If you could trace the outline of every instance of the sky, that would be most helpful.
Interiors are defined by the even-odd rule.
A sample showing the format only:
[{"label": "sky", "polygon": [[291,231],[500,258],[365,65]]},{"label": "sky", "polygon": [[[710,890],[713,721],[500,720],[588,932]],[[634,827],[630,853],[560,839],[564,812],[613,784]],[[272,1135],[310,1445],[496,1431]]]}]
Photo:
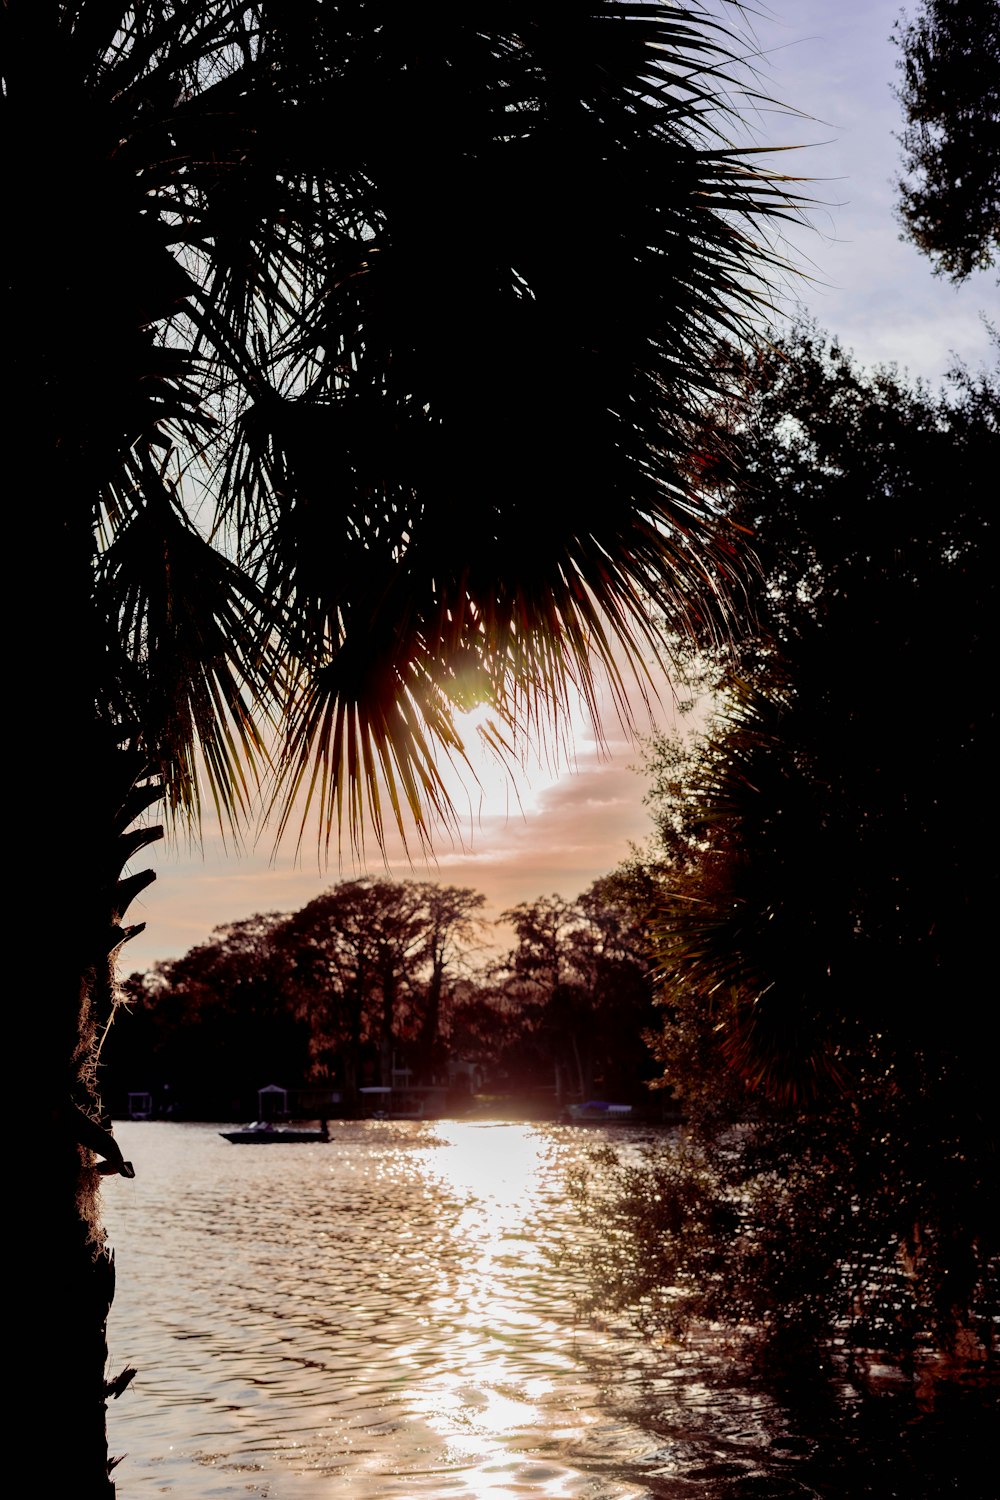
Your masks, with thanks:
[{"label": "sky", "polygon": [[[995,273],[980,273],[958,289],[933,273],[929,262],[900,238],[893,210],[902,117],[892,91],[899,54],[890,37],[903,8],[880,0],[778,0],[750,17],[759,91],[781,104],[747,114],[757,144],[795,147],[787,156],[765,160],[809,181],[799,188],[814,201],[806,223],[790,231],[784,254],[804,272],[782,288],[782,313],[809,315],[867,366],[889,362],[936,387],[957,358],[975,369],[991,359],[986,318],[997,323],[1000,304]],[[513,781],[486,758],[477,764],[481,787],[455,788],[461,828],[436,838],[433,859],[408,862],[398,839],[389,844],[387,867],[373,846],[366,865],[319,861],[313,836],[297,852],[294,837],[276,850],[270,829],[241,851],[229,849],[207,823],[199,847],[168,840],[143,852],[136,868],[155,868],[158,879],[131,905],[127,920],[148,925],[120,954],[123,975],[184,954],[222,925],[264,912],[293,912],[341,878],[390,875],[474,888],[486,897],[486,919],[495,922],[508,907],[554,893],[572,900],[629,855],[650,834],[641,740],[657,727],[668,731],[691,720],[678,717],[670,684],[666,682],[652,719],[637,705],[635,733],[626,732],[609,711],[599,741],[582,709],[573,715],[572,750],[555,765],[531,759]],[[507,930],[500,924],[493,935],[502,948]]]}]

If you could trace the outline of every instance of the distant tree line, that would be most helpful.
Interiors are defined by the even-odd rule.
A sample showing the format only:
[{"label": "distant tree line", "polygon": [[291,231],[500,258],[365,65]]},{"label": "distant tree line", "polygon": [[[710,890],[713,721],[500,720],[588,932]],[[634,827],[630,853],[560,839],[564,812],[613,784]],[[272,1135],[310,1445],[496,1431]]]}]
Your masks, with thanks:
[{"label": "distant tree line", "polygon": [[516,933],[513,948],[498,960],[488,945],[483,896],[471,889],[426,882],[365,879],[339,881],[296,913],[263,913],[216,929],[208,940],[182,956],[128,977],[122,988],[121,1013],[102,1051],[103,1089],[113,1113],[125,1114],[129,1091],[150,1091],[159,1110],[181,1118],[233,1119],[256,1113],[258,1088],[324,1086],[339,1093],[346,1114],[360,1111],[364,1086],[388,1086],[402,1073],[415,1085],[451,1086],[457,1104],[473,1090],[569,1102],[599,1092],[619,1100],[640,1100],[656,1066],[644,1039],[656,1020],[647,928],[600,880],[574,902],[555,895],[520,904],[499,919]]}]

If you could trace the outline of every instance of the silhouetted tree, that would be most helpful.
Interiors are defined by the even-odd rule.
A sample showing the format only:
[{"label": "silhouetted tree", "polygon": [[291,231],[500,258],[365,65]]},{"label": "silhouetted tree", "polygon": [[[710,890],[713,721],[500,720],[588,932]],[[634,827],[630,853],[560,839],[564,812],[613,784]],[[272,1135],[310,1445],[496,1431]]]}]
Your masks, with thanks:
[{"label": "silhouetted tree", "polygon": [[309,1028],[289,1002],[283,956],[274,939],[288,918],[284,913],[268,913],[216,928],[208,940],[177,959],[157,964],[145,975],[133,975],[125,989],[126,1014],[114,1026],[101,1066],[116,1078],[119,1103],[129,1082],[122,1076],[132,1031],[138,1021],[147,1043],[144,1069],[154,1072],[160,1085],[168,1084],[175,1111],[190,1119],[240,1119],[256,1111],[256,1089],[270,1082],[294,1087],[304,1080],[309,1064]]},{"label": "silhouetted tree", "polygon": [[688,1160],[657,1161],[647,1178],[624,1169],[620,1250],[608,1264],[605,1291],[673,1325],[689,1316],[749,1326],[789,1348],[893,1349],[905,1362],[929,1344],[957,1361],[993,1358],[1000,1283],[992,1055],[983,1047],[982,1008],[995,968],[990,938],[997,877],[983,854],[981,804],[995,757],[996,706],[982,687],[990,675],[995,587],[989,543],[994,502],[985,480],[1000,459],[1000,404],[993,379],[959,373],[939,396],[884,370],[865,376],[842,351],[807,330],[764,355],[756,396],[727,449],[737,469],[719,493],[735,521],[751,530],[761,563],[755,630],[715,667],[722,704],[704,736],[653,748],[653,808],[659,830],[647,875],[655,887],[656,957],[665,1022],[656,1049],[667,1078],[684,1099],[696,1145]]},{"label": "silhouetted tree", "polygon": [[587,1100],[592,1096],[597,1076],[604,1087],[632,1097],[650,1070],[644,1032],[653,1024],[651,958],[647,931],[617,896],[611,881],[597,881],[575,903],[555,895],[524,903],[503,913],[500,920],[514,927],[516,944],[500,968],[504,988],[524,1019],[523,1052],[532,1038],[538,1059],[557,1069],[565,1090]]},{"label": "silhouetted tree", "polygon": [[643,916],[623,895],[614,876],[598,879],[576,899],[582,922],[570,935],[571,960],[584,994],[585,1011],[590,1017],[590,1076],[583,1091],[588,1096],[597,1086],[605,1098],[626,1102],[644,1102],[645,1085],[656,1075],[648,1044],[650,1032],[658,1027],[659,1013],[655,1005],[653,977],[654,955],[649,927]]},{"label": "silhouetted tree", "polygon": [[394,1055],[412,1055],[430,1066],[434,1058],[443,1009],[456,975],[455,965],[477,932],[476,914],[485,899],[474,891],[425,882],[365,879],[340,882],[286,920],[274,938],[286,966],[288,999],[311,1026],[315,1067],[322,1072],[341,1071],[350,1103],[355,1105],[362,1080],[360,1066],[365,1048],[375,1049],[380,1086],[391,1086]]},{"label": "silhouetted tree", "polygon": [[905,175],[899,186],[899,213],[906,237],[933,261],[935,271],[958,283],[995,262],[1000,243],[1000,3],[996,0],[922,0],[916,19],[897,21],[893,36],[902,53],[898,66],[904,81],[895,91],[907,121],[900,137]]},{"label": "silhouetted tree", "polygon": [[427,883],[421,887],[426,917],[426,937],[421,957],[427,973],[423,983],[422,1014],[414,1050],[418,1080],[431,1083],[438,1061],[442,1020],[449,1021],[455,983],[467,972],[466,957],[482,933],[483,923],[479,914],[485,905],[485,896],[471,889]]}]

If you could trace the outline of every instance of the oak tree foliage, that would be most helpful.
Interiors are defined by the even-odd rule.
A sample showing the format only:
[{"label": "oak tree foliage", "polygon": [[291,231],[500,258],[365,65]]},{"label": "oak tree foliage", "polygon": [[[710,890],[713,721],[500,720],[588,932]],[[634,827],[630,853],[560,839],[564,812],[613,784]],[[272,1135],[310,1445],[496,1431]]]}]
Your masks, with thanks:
[{"label": "oak tree foliage", "polygon": [[996,581],[990,546],[995,502],[989,480],[1000,459],[1000,396],[995,376],[958,371],[940,393],[908,382],[892,368],[865,373],[842,348],[807,327],[767,348],[753,372],[753,395],[734,423],[725,414],[705,445],[718,455],[720,504],[752,537],[760,560],[751,627],[734,650],[701,661],[718,694],[706,733],[650,746],[651,806],[657,831],[644,860],[645,906],[653,925],[662,1023],[655,1051],[688,1116],[687,1151],[619,1165],[616,1196],[597,1204],[619,1227],[600,1275],[603,1296],[673,1334],[715,1320],[748,1333],[751,1346],[808,1360],[888,1352],[907,1367],[934,1350],[942,1373],[995,1363],[1000,1287],[994,1061],[990,1046],[997,883],[987,833],[996,755],[996,705],[991,691]]},{"label": "oak tree foliage", "polygon": [[923,0],[913,20],[905,16],[894,27],[893,38],[901,53],[898,66],[903,79],[894,91],[903,111],[905,124],[901,134],[903,176],[898,185],[898,213],[905,237],[932,260],[935,272],[959,283],[996,263],[1000,242],[1000,3],[996,0]]}]

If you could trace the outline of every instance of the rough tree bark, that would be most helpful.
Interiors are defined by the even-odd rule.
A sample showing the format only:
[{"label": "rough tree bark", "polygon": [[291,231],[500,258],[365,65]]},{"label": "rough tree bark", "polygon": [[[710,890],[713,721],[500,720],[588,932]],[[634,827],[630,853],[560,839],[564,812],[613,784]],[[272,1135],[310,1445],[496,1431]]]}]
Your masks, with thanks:
[{"label": "rough tree bark", "polygon": [[39,965],[52,996],[31,995],[26,1006],[34,1047],[26,1054],[40,1065],[35,1082],[41,1097],[41,1138],[34,1164],[27,1220],[25,1312],[35,1331],[28,1339],[27,1386],[37,1413],[44,1412],[43,1445],[38,1449],[32,1493],[42,1484],[48,1493],[83,1500],[111,1500],[117,1491],[111,1476],[116,1460],[108,1452],[107,1403],[126,1389],[134,1370],[108,1371],[108,1322],[115,1286],[114,1256],[101,1219],[101,1183],[110,1175],[134,1176],[132,1165],[124,1160],[100,1104],[99,1044],[115,1007],[115,969],[118,950],[145,925],[123,926],[122,920],[133,899],[156,877],[152,871],[128,874],[125,866],[138,851],[163,836],[162,826],[136,824],[162,794],[143,759],[125,743],[109,744],[107,733],[91,735],[84,822],[90,869],[86,890],[74,891],[52,926],[59,936]]}]

